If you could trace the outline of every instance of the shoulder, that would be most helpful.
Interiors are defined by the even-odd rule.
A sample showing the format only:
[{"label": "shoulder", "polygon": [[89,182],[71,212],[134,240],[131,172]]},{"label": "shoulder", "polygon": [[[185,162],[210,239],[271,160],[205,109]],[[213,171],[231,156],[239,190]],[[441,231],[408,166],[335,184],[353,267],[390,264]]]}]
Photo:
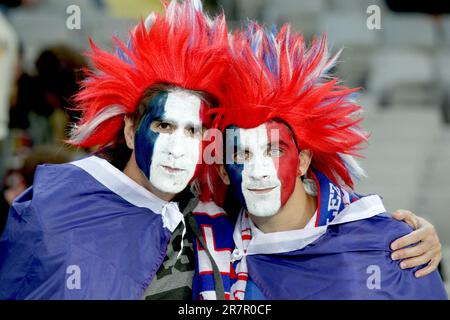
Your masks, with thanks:
[{"label": "shoulder", "polygon": [[389,213],[382,213],[372,217],[360,220],[330,226],[327,231],[327,238],[334,238],[339,237],[339,242],[345,250],[345,246],[352,247],[359,247],[359,249],[372,249],[386,251],[391,251],[390,246],[391,243],[398,238],[410,233],[412,229],[410,226],[403,222],[395,220]]},{"label": "shoulder", "polygon": [[76,166],[70,163],[65,163],[63,164],[47,164],[39,165],[36,170],[33,183],[34,193],[44,191],[48,192],[49,190],[54,191],[61,188],[78,183],[82,183],[89,176],[87,172]]},{"label": "shoulder", "polygon": [[20,217],[25,221],[30,222],[34,216],[33,212],[37,209],[35,205],[38,204],[38,207],[42,203],[45,207],[50,208],[53,203],[64,191],[74,189],[66,187],[68,186],[80,172],[72,165],[68,163],[64,164],[49,164],[39,165],[36,170],[34,177],[34,184],[26,190],[15,199],[11,207],[10,214]]},{"label": "shoulder", "polygon": [[32,188],[32,194],[31,203],[38,211],[49,212],[64,204],[64,208],[68,204],[78,201],[87,195],[95,193],[101,186],[86,172],[70,163],[63,164],[46,164],[38,166],[36,171]]},{"label": "shoulder", "polygon": [[[40,221],[43,227],[50,232],[54,231],[58,233],[84,226],[87,219],[98,226],[98,224],[103,224],[115,217],[120,218],[125,211],[130,214],[146,212],[150,209],[137,207],[107,187],[101,182],[96,179],[89,173],[83,169],[71,163],[51,165],[42,165],[38,167],[35,176],[34,183],[28,197],[28,206],[25,210],[27,214],[35,214]],[[109,179],[117,179],[111,175]],[[111,219],[103,219],[108,216]]]},{"label": "shoulder", "polygon": [[[401,221],[394,219],[390,213],[384,212],[386,213],[379,214],[367,219],[362,220],[353,222],[357,227],[366,228],[369,234],[377,234],[385,238],[391,238],[395,239],[409,233],[413,230],[409,225]],[[369,232],[369,230],[373,230],[373,232]]]}]

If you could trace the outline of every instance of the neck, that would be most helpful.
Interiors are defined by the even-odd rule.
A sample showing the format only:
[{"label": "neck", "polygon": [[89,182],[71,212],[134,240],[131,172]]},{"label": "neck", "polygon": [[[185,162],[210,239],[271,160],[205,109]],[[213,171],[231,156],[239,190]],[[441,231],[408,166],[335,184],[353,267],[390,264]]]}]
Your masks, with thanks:
[{"label": "neck", "polygon": [[135,155],[134,150],[123,171],[123,173],[140,185],[159,198],[165,201],[171,201],[175,196],[175,194],[171,194],[162,192],[154,187],[149,181],[139,168],[135,159]]},{"label": "neck", "polygon": [[267,233],[303,229],[312,217],[317,208],[317,198],[307,194],[300,179],[297,179],[294,191],[286,203],[275,215],[268,217],[261,217],[255,216],[249,213],[250,217],[255,224],[262,232]]}]

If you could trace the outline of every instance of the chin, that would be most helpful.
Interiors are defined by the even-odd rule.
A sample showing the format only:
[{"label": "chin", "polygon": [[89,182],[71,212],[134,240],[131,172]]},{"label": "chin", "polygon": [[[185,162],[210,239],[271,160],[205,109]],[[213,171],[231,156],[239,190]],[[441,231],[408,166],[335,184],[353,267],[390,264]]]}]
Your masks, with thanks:
[{"label": "chin", "polygon": [[163,179],[166,181],[161,181],[160,179],[156,179],[155,183],[154,184],[151,180],[153,186],[160,191],[164,193],[176,194],[179,193],[185,189],[188,185],[188,180],[182,182],[178,181],[172,181],[168,179]]},{"label": "chin", "polygon": [[276,205],[275,206],[273,202],[259,202],[253,205],[248,205],[247,208],[248,212],[252,215],[258,217],[271,217],[277,214],[280,208],[280,205]]},{"label": "chin", "polygon": [[151,172],[150,177],[150,183],[157,189],[161,192],[171,194],[175,194],[179,193],[185,189],[188,185],[191,179],[192,174],[190,172],[186,172],[180,175],[166,174],[168,173],[158,169]]},{"label": "chin", "polygon": [[247,210],[251,215],[259,217],[269,217],[273,216],[278,213],[281,207],[281,201],[280,188],[278,187],[268,193],[264,194],[256,194],[246,189],[243,190],[243,193],[246,204]]},{"label": "chin", "polygon": [[171,194],[175,194],[179,193],[185,189],[188,185],[189,180],[183,179],[185,181],[180,181],[180,179],[169,179],[161,177],[155,177],[153,180],[151,177],[150,181],[153,186],[161,192]]}]

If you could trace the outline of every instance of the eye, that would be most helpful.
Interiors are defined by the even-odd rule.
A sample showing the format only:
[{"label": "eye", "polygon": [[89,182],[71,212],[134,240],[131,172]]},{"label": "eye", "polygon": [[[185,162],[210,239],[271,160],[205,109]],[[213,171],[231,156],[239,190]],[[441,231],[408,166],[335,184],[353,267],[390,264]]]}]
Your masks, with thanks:
[{"label": "eye", "polygon": [[162,133],[167,133],[169,134],[176,130],[175,129],[177,128],[171,123],[163,121],[157,120],[158,121],[153,121],[151,124],[151,130],[155,132]]},{"label": "eye", "polygon": [[170,124],[162,122],[162,123],[159,124],[159,128],[166,130],[170,128]]},{"label": "eye", "polygon": [[274,158],[282,156],[283,152],[284,151],[280,148],[277,148],[273,147],[268,150],[268,156],[270,157],[274,157]]},{"label": "eye", "polygon": [[233,158],[234,162],[237,164],[242,164],[249,160],[250,158],[250,152],[246,150],[242,150],[234,153]]},{"label": "eye", "polygon": [[187,127],[185,130],[187,136],[200,139],[203,137],[203,132],[204,132],[203,128],[193,127]]}]

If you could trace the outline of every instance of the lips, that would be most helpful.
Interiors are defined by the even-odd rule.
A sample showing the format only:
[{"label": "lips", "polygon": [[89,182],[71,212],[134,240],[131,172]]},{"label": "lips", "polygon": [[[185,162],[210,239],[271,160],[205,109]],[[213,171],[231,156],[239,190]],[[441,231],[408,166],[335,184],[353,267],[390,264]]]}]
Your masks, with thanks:
[{"label": "lips", "polygon": [[177,168],[169,166],[161,165],[161,166],[165,172],[172,174],[178,174],[183,172],[186,170],[179,168]]},{"label": "lips", "polygon": [[248,188],[248,190],[254,193],[259,194],[264,194],[268,193],[272,191],[277,187],[275,185],[274,187],[260,188]]}]

